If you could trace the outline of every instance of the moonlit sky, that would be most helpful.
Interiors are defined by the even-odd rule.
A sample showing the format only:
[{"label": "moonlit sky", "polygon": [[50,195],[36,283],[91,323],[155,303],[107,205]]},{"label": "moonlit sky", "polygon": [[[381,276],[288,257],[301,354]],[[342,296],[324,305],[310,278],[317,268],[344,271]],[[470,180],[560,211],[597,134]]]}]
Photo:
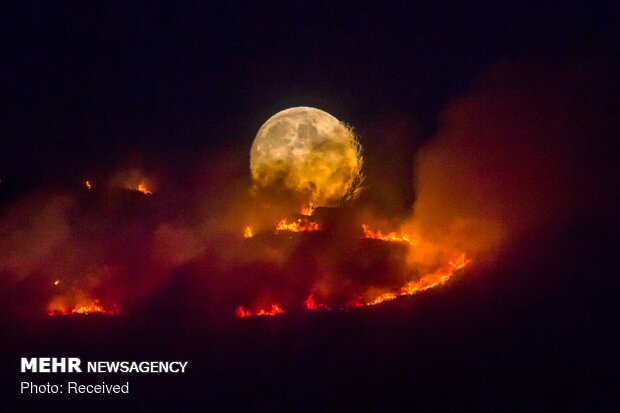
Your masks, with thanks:
[{"label": "moonlit sky", "polygon": [[[569,62],[611,56],[611,47],[619,37],[616,6],[567,4],[558,7],[537,2],[478,2],[467,5],[453,5],[432,1],[405,4],[401,1],[378,2],[361,7],[355,2],[282,2],[269,8],[262,5],[208,4],[198,1],[141,6],[129,3],[62,3],[39,1],[19,1],[6,4],[3,14],[8,17],[0,32],[4,40],[2,74],[3,115],[0,124],[0,179],[20,192],[49,181],[64,182],[137,159],[149,164],[168,162],[174,166],[203,161],[203,156],[217,150],[237,149],[246,153],[259,127],[269,116],[288,107],[304,105],[318,107],[354,126],[367,153],[375,153],[389,145],[393,159],[410,154],[417,144],[400,144],[394,128],[413,128],[416,142],[428,139],[436,127],[438,113],[450,98],[469,89],[476,78],[490,65],[503,59],[547,60]],[[398,166],[398,176],[410,175],[408,166]],[[367,159],[367,167],[373,169],[373,160]],[[401,186],[412,180],[407,176]]]}]

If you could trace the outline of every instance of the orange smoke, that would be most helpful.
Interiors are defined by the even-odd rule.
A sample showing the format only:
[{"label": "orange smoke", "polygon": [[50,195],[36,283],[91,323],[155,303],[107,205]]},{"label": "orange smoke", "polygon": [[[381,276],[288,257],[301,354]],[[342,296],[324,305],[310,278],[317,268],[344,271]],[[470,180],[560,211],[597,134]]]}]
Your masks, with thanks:
[{"label": "orange smoke", "polygon": [[504,62],[492,69],[483,81],[481,90],[451,101],[441,114],[439,131],[417,155],[415,174],[416,199],[413,217],[404,227],[433,242],[461,249],[474,259],[488,261],[505,250],[509,242],[532,233],[541,235],[556,230],[591,199],[606,200],[605,194],[593,196],[598,167],[595,162],[584,162],[583,158],[601,159],[597,152],[604,137],[580,113],[591,113],[600,98],[594,91],[594,76],[587,70],[582,73],[574,68],[544,68],[512,62]]}]

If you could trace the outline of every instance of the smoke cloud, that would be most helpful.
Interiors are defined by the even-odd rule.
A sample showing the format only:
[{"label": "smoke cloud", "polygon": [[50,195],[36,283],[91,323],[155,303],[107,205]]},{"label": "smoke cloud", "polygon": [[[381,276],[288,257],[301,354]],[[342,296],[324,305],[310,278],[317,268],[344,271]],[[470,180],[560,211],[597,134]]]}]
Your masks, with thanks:
[{"label": "smoke cloud", "polygon": [[609,96],[601,92],[600,78],[601,70],[590,66],[555,67],[509,62],[503,62],[496,65],[473,92],[450,102],[441,115],[437,133],[417,155],[415,163],[415,186],[417,195],[413,218],[404,226],[438,243],[463,249],[477,259],[489,258],[516,238],[534,232],[543,233],[552,231],[586,207],[590,201],[597,200],[600,208],[609,203],[605,190],[599,186],[599,178],[612,163],[606,163],[602,151],[611,150],[608,140],[616,122],[603,108],[609,103]]}]

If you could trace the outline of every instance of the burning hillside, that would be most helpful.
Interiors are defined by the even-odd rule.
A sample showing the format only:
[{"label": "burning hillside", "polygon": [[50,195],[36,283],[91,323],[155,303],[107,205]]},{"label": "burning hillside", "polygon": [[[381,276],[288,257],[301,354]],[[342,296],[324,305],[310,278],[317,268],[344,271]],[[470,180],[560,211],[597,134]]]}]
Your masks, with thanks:
[{"label": "burning hillside", "polygon": [[[379,304],[402,296],[411,295],[445,284],[456,274],[461,272],[471,261],[463,251],[440,251],[433,262],[407,262],[411,249],[428,247],[428,243],[420,242],[418,236],[395,231],[383,233],[379,230],[373,230],[367,224],[353,225],[354,220],[349,217],[350,225],[338,226],[328,224],[353,211],[319,207],[317,213],[322,219],[305,214],[288,224],[286,219],[281,220],[272,231],[267,231],[247,237],[247,228],[243,235],[256,255],[256,261],[248,264],[256,269],[266,265],[273,265],[281,275],[275,278],[273,285],[257,282],[256,289],[259,293],[250,304],[257,310],[249,311],[240,306],[235,313],[240,317],[282,314],[286,309],[331,310],[343,310]],[[282,261],[270,262],[268,250],[274,248],[288,251],[287,255],[279,257]],[[248,255],[243,254],[234,261],[239,262],[250,259]],[[285,291],[280,291],[279,282],[284,286]],[[264,249],[264,253],[255,253]]]},{"label": "burning hillside", "polygon": [[[112,316],[123,316],[166,285],[181,271],[193,274],[193,290],[205,292],[207,308],[222,317],[274,316],[286,312],[321,310],[344,310],[375,305],[444,285],[472,261],[465,243],[423,238],[415,229],[401,230],[402,222],[387,224],[355,205],[360,192],[362,156],[361,148],[352,131],[324,112],[303,107],[292,118],[284,117],[272,121],[285,126],[260,130],[252,150],[253,188],[230,197],[212,196],[186,199],[184,214],[173,214],[178,205],[174,191],[164,186],[154,198],[154,180],[137,167],[114,172],[110,178],[87,179],[79,194],[59,196],[42,193],[24,200],[5,216],[3,227],[15,229],[5,246],[2,271],[12,280],[49,280],[49,274],[63,274],[39,286],[31,309],[53,316],[98,314]],[[206,201],[209,211],[206,216],[198,212]]]},{"label": "burning hillside", "polygon": [[[576,198],[566,201],[570,186],[563,172],[579,152],[567,146],[555,161],[562,168],[555,168],[539,156],[575,132],[570,119],[553,111],[548,102],[561,100],[578,106],[560,87],[528,87],[547,91],[549,98],[538,102],[534,111],[521,102],[529,102],[527,82],[510,80],[491,88],[488,93],[466,97],[448,106],[436,137],[418,152],[415,165],[415,202],[406,216],[390,216],[377,204],[370,203],[364,193],[383,194],[388,201],[398,198],[398,194],[386,194],[390,185],[384,178],[378,192],[376,176],[365,185],[363,150],[352,129],[325,112],[311,108],[295,108],[273,116],[259,131],[250,151],[250,183],[247,177],[247,157],[229,151],[210,158],[203,170],[175,172],[130,166],[101,174],[82,174],[75,192],[40,189],[5,206],[0,219],[0,271],[3,290],[14,292],[6,300],[9,311],[23,316],[104,314],[122,317],[144,306],[153,306],[152,297],[162,295],[175,305],[188,305],[213,317],[269,316],[308,310],[342,310],[375,305],[442,286],[474,265],[488,263],[517,236],[536,229],[546,230],[561,222],[575,208]],[[197,295],[196,303],[183,296],[166,295],[165,291],[185,277],[190,277],[184,294]],[[386,162],[379,156],[374,158],[375,170]]]}]

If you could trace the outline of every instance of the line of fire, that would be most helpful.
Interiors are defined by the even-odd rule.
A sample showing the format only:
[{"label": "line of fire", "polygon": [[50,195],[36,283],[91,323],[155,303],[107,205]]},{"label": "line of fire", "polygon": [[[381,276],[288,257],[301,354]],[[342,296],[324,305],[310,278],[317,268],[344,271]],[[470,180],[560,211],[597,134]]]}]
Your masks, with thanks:
[{"label": "line of fire", "polygon": [[[231,303],[222,312],[241,318],[280,315],[290,311],[347,311],[361,307],[372,306],[442,286],[465,271],[472,261],[465,252],[456,249],[450,250],[434,243],[426,241],[417,234],[400,231],[388,231],[361,221],[351,212],[351,208],[307,208],[274,222],[271,227],[248,225],[241,227],[238,234],[227,241],[235,255],[228,267],[231,273],[244,274],[248,283],[255,283],[254,288],[231,287],[231,296],[240,297],[238,303]],[[105,297],[97,295],[97,291],[107,291],[106,283],[119,282],[112,268],[101,272],[87,275],[86,279],[64,279],[60,274],[52,278],[50,288],[54,293],[47,306],[48,316],[82,316],[93,315],[118,317],[124,314],[124,302],[116,300],[113,293]],[[148,191],[140,202],[156,204],[157,198],[148,197],[152,192]],[[89,193],[96,188],[84,185]],[[433,257],[421,262],[417,257]]]},{"label": "line of fire", "polygon": [[[77,194],[45,195],[15,207],[16,220],[6,215],[9,228],[27,220],[32,226],[15,228],[6,268],[13,273],[45,273],[42,277],[29,278],[46,284],[36,299],[46,301],[41,311],[50,316],[100,316],[121,317],[155,301],[149,297],[159,296],[162,303],[189,305],[189,297],[196,297],[195,304],[225,318],[271,317],[303,311],[345,311],[377,305],[444,286],[467,270],[474,259],[486,235],[479,221],[451,221],[428,230],[430,219],[409,218],[388,219],[378,211],[370,211],[357,201],[364,188],[362,148],[351,127],[317,108],[298,107],[284,110],[269,118],[256,134],[250,153],[251,186],[237,185],[238,194],[224,196],[228,188],[209,194],[194,191],[195,197],[181,201],[175,183],[158,179],[136,167],[119,171],[106,179],[91,177],[82,181]],[[184,280],[192,287],[176,293],[170,291]],[[472,227],[480,234],[473,238]],[[217,176],[217,165],[211,174]]]}]

